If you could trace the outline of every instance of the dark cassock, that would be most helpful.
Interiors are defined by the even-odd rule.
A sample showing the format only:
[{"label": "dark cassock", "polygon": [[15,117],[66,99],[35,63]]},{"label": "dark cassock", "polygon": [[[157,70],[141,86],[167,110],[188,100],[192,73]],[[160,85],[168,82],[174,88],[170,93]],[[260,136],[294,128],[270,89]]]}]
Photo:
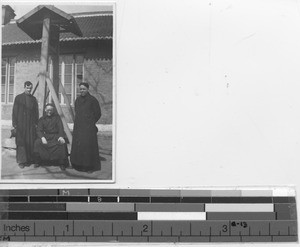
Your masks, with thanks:
[{"label": "dark cassock", "polygon": [[35,162],[33,153],[34,147],[34,142],[36,138],[36,127],[38,120],[38,104],[36,98],[30,94],[28,94],[24,93],[17,95],[14,100],[12,116],[12,122],[13,126],[16,130],[16,147],[17,145],[16,155],[17,163],[27,166]]},{"label": "dark cassock", "polygon": [[[51,116],[45,115],[39,119],[37,129],[37,135],[38,137],[35,142],[34,146],[34,150],[38,164],[41,165],[56,165],[61,166],[61,168],[68,166],[67,151],[67,147],[65,143],[59,142],[59,137],[64,138],[65,135],[62,122],[58,114],[53,113]],[[43,136],[47,142],[45,145],[42,141]]]},{"label": "dark cassock", "polygon": [[80,96],[76,98],[75,105],[75,116],[73,133],[73,137],[70,160],[73,168],[79,171],[87,172],[91,172],[96,171],[101,169],[101,165],[100,161],[98,144],[97,135],[98,130],[96,126],[96,122],[100,119],[101,115],[101,111],[99,103],[97,99],[88,93],[84,96]]}]

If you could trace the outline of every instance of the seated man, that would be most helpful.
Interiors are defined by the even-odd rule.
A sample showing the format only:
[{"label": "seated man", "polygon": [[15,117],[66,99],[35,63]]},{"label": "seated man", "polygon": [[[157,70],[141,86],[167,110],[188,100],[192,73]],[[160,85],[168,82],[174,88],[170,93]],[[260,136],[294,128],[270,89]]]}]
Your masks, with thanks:
[{"label": "seated man", "polygon": [[37,129],[37,133],[38,139],[36,139],[34,146],[34,152],[38,163],[35,167],[42,165],[58,165],[63,171],[69,165],[67,155],[67,148],[64,137],[64,132],[62,122],[60,118],[54,111],[54,104],[48,103],[45,108],[46,115],[39,119]]}]

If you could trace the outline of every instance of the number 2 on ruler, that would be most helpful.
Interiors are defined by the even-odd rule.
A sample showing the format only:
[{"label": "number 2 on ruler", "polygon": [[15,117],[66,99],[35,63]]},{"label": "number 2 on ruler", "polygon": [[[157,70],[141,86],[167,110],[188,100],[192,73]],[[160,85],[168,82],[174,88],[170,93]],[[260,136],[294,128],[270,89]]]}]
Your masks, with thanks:
[{"label": "number 2 on ruler", "polygon": [[143,225],[143,232],[146,232],[144,233],[148,232],[148,225],[144,224],[146,225]]}]

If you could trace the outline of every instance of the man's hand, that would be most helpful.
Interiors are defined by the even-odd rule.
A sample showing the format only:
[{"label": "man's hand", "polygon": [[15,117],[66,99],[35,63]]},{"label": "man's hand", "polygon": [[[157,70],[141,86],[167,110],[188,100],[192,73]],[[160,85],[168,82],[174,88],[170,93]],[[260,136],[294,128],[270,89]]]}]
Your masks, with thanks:
[{"label": "man's hand", "polygon": [[48,143],[45,137],[42,137],[41,139],[43,144],[47,145],[46,144]]},{"label": "man's hand", "polygon": [[58,141],[60,144],[64,144],[65,142],[64,138],[63,137],[59,137],[58,140]]}]

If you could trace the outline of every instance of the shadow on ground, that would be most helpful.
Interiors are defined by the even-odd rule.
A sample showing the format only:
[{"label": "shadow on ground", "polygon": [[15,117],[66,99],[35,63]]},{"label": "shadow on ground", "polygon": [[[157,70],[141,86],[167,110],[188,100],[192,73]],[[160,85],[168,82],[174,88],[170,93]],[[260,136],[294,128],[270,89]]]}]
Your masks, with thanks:
[{"label": "shadow on ground", "polygon": [[41,179],[50,180],[112,180],[112,137],[111,133],[98,133],[99,152],[101,160],[101,170],[91,173],[80,172],[70,168],[63,171],[57,166],[47,166],[34,168],[33,164],[32,166],[21,169],[16,162],[16,151],[13,149],[8,149],[3,146],[5,138],[9,138],[10,132],[9,130],[2,130],[2,153],[1,176],[2,180],[14,179],[23,180]]}]

